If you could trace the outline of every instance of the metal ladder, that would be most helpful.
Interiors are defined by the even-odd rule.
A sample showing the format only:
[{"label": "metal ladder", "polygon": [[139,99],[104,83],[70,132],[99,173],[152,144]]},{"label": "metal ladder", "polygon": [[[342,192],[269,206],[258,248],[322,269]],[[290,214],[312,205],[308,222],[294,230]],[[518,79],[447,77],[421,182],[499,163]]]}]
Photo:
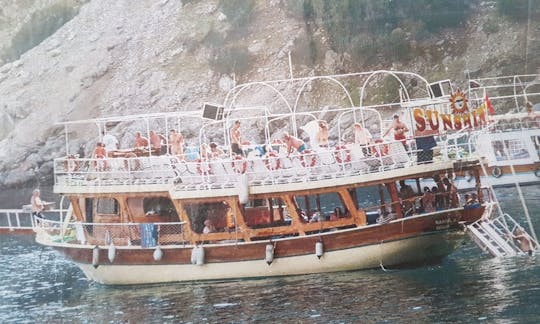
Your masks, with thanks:
[{"label": "metal ladder", "polygon": [[529,241],[532,249],[537,251],[538,247],[538,242],[531,237],[509,214],[503,214],[492,219],[481,219],[474,223],[467,226],[469,235],[478,246],[484,251],[495,257],[514,256],[521,252],[526,252],[521,250],[514,240],[514,234],[518,228],[520,229]]}]

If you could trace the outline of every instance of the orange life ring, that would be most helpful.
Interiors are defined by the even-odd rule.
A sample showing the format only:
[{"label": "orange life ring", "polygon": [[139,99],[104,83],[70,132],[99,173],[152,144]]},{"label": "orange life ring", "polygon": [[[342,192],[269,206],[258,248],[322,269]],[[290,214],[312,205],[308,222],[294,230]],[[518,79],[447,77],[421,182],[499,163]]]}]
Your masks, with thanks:
[{"label": "orange life ring", "polygon": [[238,155],[234,157],[232,163],[232,167],[235,172],[239,174],[243,174],[246,172],[247,168],[247,161],[241,156]]},{"label": "orange life ring", "polygon": [[272,171],[280,169],[281,165],[280,164],[281,161],[280,160],[277,153],[273,151],[270,151],[267,155],[265,160],[265,164],[268,170]]},{"label": "orange life ring", "polygon": [[304,167],[313,167],[316,165],[317,161],[317,157],[312,150],[304,150],[301,154],[300,156],[301,164]]},{"label": "orange life ring", "polygon": [[199,175],[208,175],[213,174],[211,166],[208,162],[207,160],[198,159],[197,162],[197,171]]},{"label": "orange life ring", "polygon": [[374,154],[376,157],[380,157],[388,155],[389,151],[389,145],[387,144],[382,144],[385,143],[381,140],[379,139],[374,142],[378,144],[379,145],[374,145],[373,148]]},{"label": "orange life ring", "polygon": [[[351,162],[351,156],[350,151],[346,146],[342,145],[343,146],[336,146],[334,153],[334,156],[337,162],[340,163],[344,162],[345,163]],[[344,153],[344,157],[343,155]]]}]

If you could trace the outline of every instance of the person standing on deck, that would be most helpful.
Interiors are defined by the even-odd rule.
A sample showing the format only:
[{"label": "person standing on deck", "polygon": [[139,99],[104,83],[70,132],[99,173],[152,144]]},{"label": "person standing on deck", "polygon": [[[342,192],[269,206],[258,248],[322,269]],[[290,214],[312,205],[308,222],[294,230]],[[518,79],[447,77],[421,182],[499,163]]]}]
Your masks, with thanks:
[{"label": "person standing on deck", "polygon": [[449,206],[452,208],[457,208],[459,205],[459,197],[457,188],[447,177],[443,178],[443,184],[444,184],[446,188],[445,189],[447,200],[449,202]]},{"label": "person standing on deck", "polygon": [[119,142],[115,136],[109,133],[105,133],[103,130],[102,135],[102,141],[105,146],[105,148],[108,157],[112,157],[113,152],[119,149]]},{"label": "person standing on deck", "polygon": [[181,155],[183,155],[184,138],[182,134],[179,132],[177,133],[175,129],[171,129],[169,135],[169,140],[170,150],[171,154],[176,156]]},{"label": "person standing on deck", "polygon": [[319,129],[316,135],[316,139],[319,147],[329,148],[329,133],[327,121],[321,120],[319,122]]},{"label": "person standing on deck", "polygon": [[355,144],[359,145],[362,149],[364,156],[370,154],[370,150],[367,146],[372,143],[371,142],[373,138],[371,134],[367,128],[362,127],[361,123],[358,123],[358,122],[354,124],[354,140]]},{"label": "person standing on deck", "polygon": [[44,217],[42,213],[45,207],[44,203],[43,202],[40,197],[40,190],[38,189],[34,189],[33,192],[31,199],[31,203],[32,215],[38,218],[39,218],[43,219]]},{"label": "person standing on deck", "polygon": [[152,149],[155,154],[159,155],[161,151],[161,147],[162,143],[165,139],[163,135],[159,134],[158,134],[154,131],[152,130],[148,133],[150,134],[149,138]]},{"label": "person standing on deck", "polygon": [[241,125],[239,120],[236,120],[233,126],[230,131],[230,135],[231,149],[232,152],[238,155],[243,156],[243,152],[241,148],[241,136],[240,125]]},{"label": "person standing on deck", "polygon": [[394,140],[398,141],[402,141],[401,142],[407,151],[408,151],[408,146],[406,142],[406,134],[409,130],[406,125],[406,124],[400,121],[399,117],[396,113],[393,117],[393,121],[391,125],[388,129],[384,134],[383,137],[384,137],[392,130],[393,130],[394,136]]}]

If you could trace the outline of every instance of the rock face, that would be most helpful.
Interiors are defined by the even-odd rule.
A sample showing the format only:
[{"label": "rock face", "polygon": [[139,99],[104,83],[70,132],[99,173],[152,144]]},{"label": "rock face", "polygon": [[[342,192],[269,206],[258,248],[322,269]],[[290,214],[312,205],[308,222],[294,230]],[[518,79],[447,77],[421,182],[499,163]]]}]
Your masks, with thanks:
[{"label": "rock face", "polygon": [[[62,129],[54,122],[67,120],[198,108],[205,102],[221,102],[228,89],[238,82],[284,78],[289,77],[288,53],[295,50],[306,32],[305,23],[287,10],[287,5],[280,1],[252,1],[253,6],[229,9],[219,0],[190,1],[154,0],[88,0],[0,0],[0,187],[22,185],[51,175],[51,159],[66,154]],[[323,59],[311,65],[303,61],[293,62],[295,76],[326,73],[340,69],[349,56],[334,52],[326,42],[324,29],[320,27],[313,33],[319,38],[318,49]],[[470,38],[475,44],[462,44],[469,63],[477,70],[490,70],[483,62],[485,52],[492,59],[502,56],[510,46],[500,48],[503,37],[489,36],[500,44],[492,50],[479,45],[487,36],[481,31],[472,32],[473,26],[460,41]],[[461,62],[457,68],[464,69],[463,59],[450,54],[430,63],[431,56],[420,57],[398,68],[421,73],[436,64]],[[97,130],[72,128],[70,134],[69,151],[76,152],[80,144],[93,145]],[[504,32],[509,44],[523,29],[516,24],[505,26]],[[132,139],[129,134],[136,126],[115,130],[123,144]],[[436,47],[453,46],[453,41],[445,41]]]}]

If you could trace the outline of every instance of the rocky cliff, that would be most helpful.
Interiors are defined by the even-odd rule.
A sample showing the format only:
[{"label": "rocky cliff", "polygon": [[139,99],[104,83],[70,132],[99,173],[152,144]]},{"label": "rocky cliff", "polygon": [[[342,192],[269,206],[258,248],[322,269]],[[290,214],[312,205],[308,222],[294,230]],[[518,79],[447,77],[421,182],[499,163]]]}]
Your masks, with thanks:
[{"label": "rocky cliff", "polygon": [[[478,75],[494,75],[523,73],[533,71],[538,67],[539,20],[515,21],[500,17],[493,1],[473,2],[467,19],[459,28],[444,29],[419,40],[410,38],[406,27],[394,28],[391,33],[406,43],[414,55],[403,61],[394,61],[385,57],[375,60],[362,60],[362,53],[354,55],[336,46],[327,24],[322,23],[325,7],[306,16],[307,0],[299,11],[298,2],[279,0],[200,0],[114,0],[22,0],[18,1],[0,0],[0,180],[1,187],[18,186],[50,178],[53,158],[65,154],[63,134],[56,121],[148,112],[193,109],[205,102],[221,102],[226,92],[236,83],[245,81],[283,78],[289,76],[288,53],[292,53],[294,74],[298,76],[385,68],[414,71],[430,79],[447,78],[463,78],[463,71],[468,70]],[[72,149],[95,140],[95,131],[84,129],[72,130]],[[131,138],[119,136],[124,143]]]}]

